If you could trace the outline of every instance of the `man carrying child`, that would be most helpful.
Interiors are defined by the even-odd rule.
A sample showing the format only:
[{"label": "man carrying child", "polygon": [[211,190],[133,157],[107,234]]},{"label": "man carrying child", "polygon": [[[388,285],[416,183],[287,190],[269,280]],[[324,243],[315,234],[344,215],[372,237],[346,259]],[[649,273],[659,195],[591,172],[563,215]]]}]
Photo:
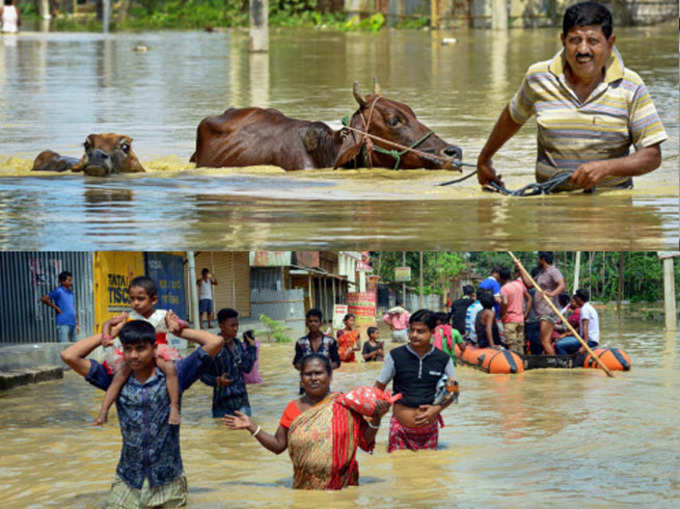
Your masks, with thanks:
[{"label": "man carrying child", "polygon": [[[106,322],[112,336],[118,336],[121,342],[124,360],[132,372],[122,388],[116,402],[123,444],[115,478],[107,502],[107,507],[132,508],[154,506],[175,507],[186,505],[187,487],[180,451],[179,426],[169,424],[170,401],[163,372],[156,367],[154,360],[156,332],[152,325],[142,320],[135,320],[125,323],[125,316],[119,315]],[[178,361],[176,368],[181,393],[193,384],[210,358],[217,354],[223,343],[221,338],[205,331],[190,330],[170,310],[166,317],[167,328],[175,335],[200,345],[192,354]],[[96,334],[72,345],[61,353],[62,360],[94,386],[106,390],[114,377],[101,363],[85,357],[102,344],[103,334]]]}]

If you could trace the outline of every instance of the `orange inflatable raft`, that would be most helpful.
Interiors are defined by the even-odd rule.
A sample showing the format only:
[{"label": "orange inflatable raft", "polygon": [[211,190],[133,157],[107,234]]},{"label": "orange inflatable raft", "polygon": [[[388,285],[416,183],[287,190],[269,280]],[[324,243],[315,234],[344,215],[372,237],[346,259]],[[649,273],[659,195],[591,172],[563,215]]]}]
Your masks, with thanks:
[{"label": "orange inflatable raft", "polygon": [[468,344],[461,356],[460,347],[456,343],[455,348],[456,357],[462,362],[477,368],[488,373],[497,374],[523,373],[524,369],[524,364],[522,358],[515,353],[508,350],[489,348],[478,348]]},{"label": "orange inflatable raft", "polygon": [[[593,351],[594,355],[610,370],[627,371],[631,369],[631,362],[629,356],[623,350],[616,348],[594,348]],[[597,361],[589,354],[586,354],[583,366],[585,368],[590,368],[601,369]]]}]

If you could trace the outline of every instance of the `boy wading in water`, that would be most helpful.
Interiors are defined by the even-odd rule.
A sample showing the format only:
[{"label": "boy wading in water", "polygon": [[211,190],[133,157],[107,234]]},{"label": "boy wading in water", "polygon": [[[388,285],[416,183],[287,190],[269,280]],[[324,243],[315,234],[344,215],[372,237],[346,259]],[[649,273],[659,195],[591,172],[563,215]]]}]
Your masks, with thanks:
[{"label": "boy wading in water", "polygon": [[385,358],[385,362],[375,384],[377,388],[384,390],[389,382],[393,379],[393,394],[402,393],[402,398],[395,403],[390,425],[388,452],[400,449],[436,449],[438,441],[438,424],[442,424],[441,411],[452,403],[452,399],[440,405],[433,405],[437,384],[444,373],[451,379],[455,378],[454,367],[450,356],[433,346],[431,342],[436,322],[436,314],[429,310],[423,309],[414,313],[409,320],[409,343],[391,350]]},{"label": "boy wading in water", "polygon": [[[128,290],[130,305],[133,310],[129,313],[122,313],[119,317],[124,321],[129,320],[140,320],[148,322],[155,328],[155,341],[154,360],[155,364],[165,375],[167,388],[170,400],[170,411],[168,419],[169,424],[180,425],[179,395],[180,391],[176,368],[174,361],[180,358],[176,350],[168,346],[166,338],[167,331],[166,318],[168,311],[153,309],[158,300],[157,293],[157,287],[153,279],[146,276],[139,276],[131,281]],[[115,375],[112,382],[108,388],[99,413],[93,424],[102,425],[107,422],[109,409],[118,396],[121,389],[132,373],[131,367],[124,362],[122,352],[114,353],[113,366],[107,366],[113,368]],[[102,347],[112,346],[115,335],[111,334],[110,327],[106,323],[102,329]]]},{"label": "boy wading in water", "polygon": [[[156,331],[149,323],[139,320],[124,323],[124,317],[118,316],[106,322],[111,335],[120,337],[124,361],[133,373],[125,382],[116,401],[123,443],[120,458],[105,507],[125,508],[176,507],[186,505],[187,483],[183,471],[179,439],[179,427],[168,424],[170,405],[165,376],[154,364]],[[194,383],[206,363],[222,348],[222,339],[208,332],[189,329],[169,310],[167,319],[169,332],[200,345],[192,354],[176,362],[180,394]],[[102,344],[102,334],[97,334],[72,345],[61,353],[62,360],[94,386],[106,391],[114,378],[101,363],[85,357]]]}]

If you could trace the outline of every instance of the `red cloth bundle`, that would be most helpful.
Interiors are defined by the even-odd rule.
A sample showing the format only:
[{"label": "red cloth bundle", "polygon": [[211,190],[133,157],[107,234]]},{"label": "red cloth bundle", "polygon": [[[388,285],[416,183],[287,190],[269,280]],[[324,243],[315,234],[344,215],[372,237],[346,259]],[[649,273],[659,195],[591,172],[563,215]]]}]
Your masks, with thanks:
[{"label": "red cloth bundle", "polygon": [[371,417],[375,412],[376,402],[380,399],[392,404],[402,398],[402,394],[391,395],[389,391],[383,391],[375,387],[369,386],[360,386],[350,391],[339,398],[338,402],[344,406],[365,416]]}]

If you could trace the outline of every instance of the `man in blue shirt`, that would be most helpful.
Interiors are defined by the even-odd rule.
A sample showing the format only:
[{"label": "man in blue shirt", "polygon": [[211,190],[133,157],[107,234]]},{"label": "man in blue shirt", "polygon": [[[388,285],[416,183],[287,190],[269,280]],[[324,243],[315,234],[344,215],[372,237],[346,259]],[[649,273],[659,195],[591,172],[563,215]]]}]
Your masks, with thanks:
[{"label": "man in blue shirt", "polygon": [[59,342],[71,342],[75,341],[75,336],[80,332],[77,320],[77,315],[75,310],[74,301],[72,274],[67,271],[63,271],[58,275],[59,286],[41,298],[41,302],[46,305],[53,308],[57,313],[56,319],[57,337]]},{"label": "man in blue shirt", "polygon": [[507,272],[509,275],[509,271],[503,267],[498,266],[493,268],[490,276],[485,279],[479,284],[478,289],[486,289],[491,290],[495,300],[494,307],[497,320],[501,318],[501,311],[500,304],[501,300],[500,293],[502,280],[501,274]]},{"label": "man in blue shirt", "polygon": [[[120,458],[106,507],[143,507],[178,506],[186,504],[187,484],[180,455],[179,426],[168,424],[170,405],[164,373],[156,367],[154,360],[156,334],[153,325],[140,319],[124,323],[125,316],[121,315],[107,321],[111,328],[111,337],[118,336],[121,342],[124,360],[133,372],[123,386],[116,401],[123,444]],[[176,362],[176,368],[181,393],[187,389],[200,375],[206,364],[216,355],[223,345],[223,339],[208,332],[188,329],[170,310],[166,316],[168,330],[179,337],[196,342],[200,345],[191,355]],[[106,339],[101,333],[72,344],[61,353],[62,360],[94,386],[106,391],[113,378],[103,365],[86,357]]]}]

